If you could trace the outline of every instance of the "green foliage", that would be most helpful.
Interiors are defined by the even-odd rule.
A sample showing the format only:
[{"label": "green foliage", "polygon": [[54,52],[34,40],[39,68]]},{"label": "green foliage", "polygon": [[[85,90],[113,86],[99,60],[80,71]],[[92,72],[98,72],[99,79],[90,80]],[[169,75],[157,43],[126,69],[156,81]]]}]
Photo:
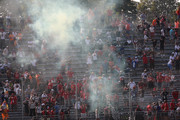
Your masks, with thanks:
[{"label": "green foliage", "polygon": [[137,7],[137,9],[138,13],[142,13],[143,12],[147,15],[147,19],[148,21],[152,21],[155,17],[157,14],[157,16],[161,16],[162,14],[166,15],[169,20],[173,20],[174,19],[173,15],[174,17],[175,10],[177,6],[177,0],[141,0]]},{"label": "green foliage", "polygon": [[135,18],[137,13],[136,4],[134,1],[130,0],[119,0],[116,5],[115,7],[115,11],[119,13],[122,13],[129,16],[133,16],[133,18]]}]

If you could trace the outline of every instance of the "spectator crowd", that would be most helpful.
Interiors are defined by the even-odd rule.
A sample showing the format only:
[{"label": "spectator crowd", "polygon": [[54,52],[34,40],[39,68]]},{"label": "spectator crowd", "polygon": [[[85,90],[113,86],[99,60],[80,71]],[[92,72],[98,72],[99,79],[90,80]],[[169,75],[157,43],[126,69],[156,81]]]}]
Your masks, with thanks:
[{"label": "spectator crowd", "polygon": [[[59,74],[46,81],[44,79],[43,73],[37,69],[37,64],[41,62],[41,57],[35,53],[33,40],[25,43],[23,36],[26,30],[32,32],[28,26],[32,19],[21,19],[19,23],[21,27],[17,30],[13,29],[12,20],[9,14],[5,18],[1,17],[0,22],[1,29],[0,36],[1,60],[0,69],[1,73],[0,76],[8,79],[0,81],[3,88],[1,95],[2,111],[4,111],[3,105],[5,100],[10,107],[8,108],[10,112],[17,112],[20,107],[24,107],[24,116],[33,116],[35,120],[41,117],[54,119],[69,120],[71,116],[83,119],[89,118],[92,111],[95,113],[94,118],[98,120],[102,117],[107,120],[112,119],[118,115],[120,115],[113,110],[119,111],[120,106],[131,109],[134,113],[137,120],[142,119],[142,112],[148,113],[145,115],[148,120],[154,119],[159,120],[167,120],[171,117],[175,117],[179,116],[180,108],[179,91],[177,86],[178,82],[178,77],[180,65],[179,63],[180,59],[179,33],[179,18],[180,8],[176,11],[177,15],[177,19],[173,26],[163,13],[162,16],[155,16],[155,17],[151,24],[146,21],[146,16],[143,12],[140,16],[140,21],[138,25],[133,23],[133,19],[124,15],[118,17],[110,7],[105,13],[97,9],[93,10],[91,9],[79,20],[79,24],[86,24],[88,29],[81,28],[79,32],[80,38],[82,39],[81,48],[81,52],[87,56],[85,59],[87,67],[85,69],[86,73],[82,78],[77,80],[76,75],[77,77],[76,71],[71,68],[73,62],[70,58],[64,61],[60,66]],[[32,62],[25,68],[26,64],[23,62],[19,63],[26,56],[23,50],[24,45],[26,44],[30,55],[35,58],[29,60]],[[49,57],[49,52],[45,49],[46,41],[42,41],[42,46],[43,56],[58,60],[58,56],[55,54]],[[163,67],[156,64],[159,58],[161,61],[166,60],[168,58],[166,65],[159,71],[158,67]],[[168,45],[173,45],[174,49],[171,54],[167,54]],[[129,48],[133,49],[133,56],[130,56],[125,49]],[[123,106],[120,104],[121,98],[120,94],[122,92]],[[149,96],[148,103],[146,102],[147,92]],[[138,75],[140,79],[136,80],[134,79]],[[73,108],[75,113],[71,114]],[[141,75],[138,71],[142,71]],[[23,106],[19,104],[23,102]],[[96,98],[92,99],[93,95]],[[100,116],[102,112],[103,116]],[[128,74],[132,77],[127,76]]]}]

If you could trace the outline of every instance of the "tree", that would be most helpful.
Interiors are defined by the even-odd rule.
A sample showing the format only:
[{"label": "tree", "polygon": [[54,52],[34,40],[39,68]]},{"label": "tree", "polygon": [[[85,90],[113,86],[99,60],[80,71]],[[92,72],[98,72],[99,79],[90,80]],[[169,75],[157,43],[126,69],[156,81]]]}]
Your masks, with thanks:
[{"label": "tree", "polygon": [[137,11],[136,6],[136,2],[135,2],[131,0],[119,0],[116,5],[115,7],[115,11],[121,13],[122,13],[128,16],[133,16],[131,17],[136,18]]},{"label": "tree", "polygon": [[168,19],[171,20],[173,19],[175,9],[176,9],[177,4],[177,0],[141,0],[137,7],[138,13],[145,13],[147,15],[147,19],[148,21],[152,21],[155,17],[156,16],[161,16],[162,14],[167,16]]}]

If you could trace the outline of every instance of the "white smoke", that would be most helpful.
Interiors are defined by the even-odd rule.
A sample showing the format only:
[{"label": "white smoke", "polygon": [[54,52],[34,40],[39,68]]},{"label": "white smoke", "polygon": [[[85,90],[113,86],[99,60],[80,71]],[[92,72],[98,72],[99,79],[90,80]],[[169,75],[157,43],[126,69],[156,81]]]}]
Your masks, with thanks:
[{"label": "white smoke", "polygon": [[72,4],[74,0],[70,1],[60,0],[33,0],[29,6],[28,12],[31,17],[33,22],[30,26],[35,32],[39,38],[44,39],[49,38],[51,39],[47,40],[48,45],[56,45],[58,46],[65,47],[69,41],[75,41],[75,36],[73,28],[74,23],[78,20],[83,13],[82,9],[81,9],[77,6],[73,4]]}]

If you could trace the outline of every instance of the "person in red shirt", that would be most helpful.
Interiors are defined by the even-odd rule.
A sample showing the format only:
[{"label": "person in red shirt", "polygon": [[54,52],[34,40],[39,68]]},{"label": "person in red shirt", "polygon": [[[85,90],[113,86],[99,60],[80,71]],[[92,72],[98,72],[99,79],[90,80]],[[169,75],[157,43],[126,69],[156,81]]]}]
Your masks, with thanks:
[{"label": "person in red shirt", "polygon": [[82,89],[82,84],[80,80],[77,84],[77,92],[78,96],[80,93],[81,87]]},{"label": "person in red shirt", "polygon": [[168,116],[169,106],[166,100],[165,100],[162,106],[163,106],[162,109],[163,114],[162,115],[162,119],[164,120],[168,120]]},{"label": "person in red shirt", "polygon": [[84,118],[86,118],[86,105],[84,104],[82,104],[80,108],[81,108],[81,116],[82,120]]},{"label": "person in red shirt", "polygon": [[60,120],[64,120],[64,112],[65,111],[61,110],[60,115]]},{"label": "person in red shirt", "polygon": [[74,72],[72,72],[72,67],[71,69],[67,71],[67,76],[70,81],[73,77],[74,75]]},{"label": "person in red shirt", "polygon": [[50,111],[51,119],[54,119],[55,115],[54,117],[55,113],[54,108]]},{"label": "person in red shirt", "polygon": [[36,74],[35,76],[37,85],[37,89],[39,89],[40,81],[40,74]]},{"label": "person in red shirt", "polygon": [[11,111],[15,111],[14,110],[16,111],[17,105],[17,98],[14,94],[13,92],[12,94],[9,99],[10,99]]},{"label": "person in red shirt", "polygon": [[176,103],[177,103],[179,94],[179,92],[175,87],[173,93],[172,91],[172,96]]},{"label": "person in red shirt", "polygon": [[63,88],[63,86],[61,82],[59,82],[57,86],[57,89],[58,93],[61,93],[61,91]]},{"label": "person in red shirt", "polygon": [[173,98],[170,104],[170,110],[173,111],[177,108],[175,108],[175,103]]},{"label": "person in red shirt", "polygon": [[65,90],[63,94],[64,100],[64,105],[67,106],[69,105],[69,93],[66,89],[66,92]]},{"label": "person in red shirt", "polygon": [[148,118],[146,119],[151,120],[152,118],[152,110],[151,103],[145,108],[147,108]]},{"label": "person in red shirt", "polygon": [[164,80],[165,86],[165,87],[169,87],[169,85],[171,78],[170,74],[169,74],[167,75],[166,75],[164,79],[165,81]]},{"label": "person in red shirt", "polygon": [[54,106],[56,102],[56,98],[52,96],[51,99],[51,105]]},{"label": "person in red shirt", "polygon": [[50,92],[53,87],[53,82],[52,84],[51,80],[49,80],[48,87],[48,94]]},{"label": "person in red shirt", "polygon": [[179,6],[176,12],[177,18],[179,21],[180,17],[180,6]]},{"label": "person in red shirt", "polygon": [[63,80],[63,76],[59,73],[56,79],[58,81],[59,81]]},{"label": "person in red shirt", "polygon": [[156,76],[158,86],[158,90],[161,90],[163,80],[162,73],[157,72],[157,78]]},{"label": "person in red shirt", "polygon": [[19,82],[20,75],[17,70],[14,74],[14,77],[15,81]]},{"label": "person in red shirt", "polygon": [[170,115],[174,118],[175,118],[175,114],[176,106],[173,98],[170,104]]},{"label": "person in red shirt", "polygon": [[73,105],[75,102],[75,98],[76,90],[76,86],[72,80],[71,85],[71,92],[70,90],[71,97],[71,101]]},{"label": "person in red shirt", "polygon": [[147,78],[148,83],[148,87],[149,89],[153,89],[154,87],[154,78],[153,78],[151,73],[150,73]]},{"label": "person in red shirt", "polygon": [[148,65],[148,59],[146,55],[144,53],[143,57],[143,61],[144,69],[147,69]]},{"label": "person in red shirt", "polygon": [[112,46],[111,44],[110,49],[113,53],[116,49],[117,48],[113,45]]},{"label": "person in red shirt", "polygon": [[51,116],[51,111],[49,106],[47,106],[46,114],[47,118],[50,118]]}]

